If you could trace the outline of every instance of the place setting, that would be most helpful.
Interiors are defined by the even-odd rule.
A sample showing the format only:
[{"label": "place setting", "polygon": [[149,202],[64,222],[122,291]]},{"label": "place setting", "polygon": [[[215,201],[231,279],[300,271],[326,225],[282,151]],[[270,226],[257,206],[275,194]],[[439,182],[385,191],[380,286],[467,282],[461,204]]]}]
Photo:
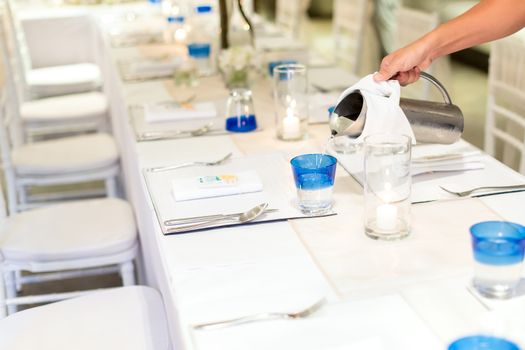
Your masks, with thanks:
[{"label": "place setting", "polygon": [[160,225],[164,234],[173,234],[213,228],[300,218],[316,217],[334,215],[332,193],[335,176],[336,159],[330,156],[321,154],[301,155],[293,158],[289,163],[281,153],[274,153],[255,156],[233,157],[229,154],[210,162],[193,162],[144,169],[144,174]]}]

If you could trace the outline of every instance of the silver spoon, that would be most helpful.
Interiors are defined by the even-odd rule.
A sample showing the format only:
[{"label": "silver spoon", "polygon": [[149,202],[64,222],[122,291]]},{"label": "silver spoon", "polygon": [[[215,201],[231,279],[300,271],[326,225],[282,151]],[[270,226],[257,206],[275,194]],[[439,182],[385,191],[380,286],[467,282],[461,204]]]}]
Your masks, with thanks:
[{"label": "silver spoon", "polygon": [[182,163],[174,165],[165,166],[148,168],[146,170],[149,172],[157,172],[173,170],[190,166],[214,166],[219,165],[223,163],[229,159],[232,155],[232,153],[231,152],[226,155],[220,159],[213,161],[206,162],[198,161]]},{"label": "silver spoon", "polygon": [[167,233],[172,233],[181,232],[203,228],[215,225],[223,221],[230,221],[230,224],[240,224],[247,223],[255,219],[265,212],[266,208],[268,207],[268,203],[263,203],[251,208],[251,209],[236,216],[223,217],[217,218],[196,224],[185,225],[174,227],[167,229]]}]

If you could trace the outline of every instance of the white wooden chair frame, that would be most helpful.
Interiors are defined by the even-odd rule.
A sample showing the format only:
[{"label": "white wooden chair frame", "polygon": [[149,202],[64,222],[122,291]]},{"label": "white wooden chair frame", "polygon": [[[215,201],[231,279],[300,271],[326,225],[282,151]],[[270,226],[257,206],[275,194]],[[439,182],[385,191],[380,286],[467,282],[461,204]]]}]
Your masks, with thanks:
[{"label": "white wooden chair frame", "polygon": [[[525,66],[525,44],[511,37],[493,42],[491,49],[489,65],[488,93],[487,106],[487,115],[485,129],[485,151],[491,155],[496,156],[496,140],[500,140],[504,143],[503,156],[503,162],[507,163],[515,152],[519,152],[518,159],[519,164],[508,164],[512,166],[516,165],[519,172],[525,175]],[[497,117],[505,119],[504,129],[498,128]],[[521,138],[514,133],[516,127],[520,128],[522,132]],[[512,103],[502,104],[501,96],[506,96],[506,102],[512,101]],[[508,124],[509,120],[512,124]]]},{"label": "white wooden chair frame", "polygon": [[306,11],[311,0],[276,0],[276,24],[285,30],[290,36],[294,38],[298,38],[301,28],[306,16]]},{"label": "white wooden chair frame", "polygon": [[368,0],[334,0],[334,5],[332,25],[332,29],[334,40],[334,56],[337,63],[348,69],[354,74],[359,75],[361,64],[361,53],[363,48],[364,36],[369,4]]}]

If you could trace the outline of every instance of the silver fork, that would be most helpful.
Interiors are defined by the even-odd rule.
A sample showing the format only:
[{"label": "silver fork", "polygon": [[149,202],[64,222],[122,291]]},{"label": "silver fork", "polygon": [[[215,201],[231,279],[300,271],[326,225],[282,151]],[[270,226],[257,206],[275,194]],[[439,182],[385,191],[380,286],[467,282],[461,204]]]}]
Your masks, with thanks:
[{"label": "silver fork", "polygon": [[141,133],[139,137],[141,141],[149,141],[165,139],[174,138],[184,134],[187,134],[191,136],[200,136],[204,135],[208,133],[212,130],[213,123],[209,123],[195,129],[187,130],[180,130],[169,132],[145,132]]},{"label": "silver fork", "polygon": [[270,312],[259,313],[233,319],[213,322],[201,324],[193,325],[194,329],[204,330],[217,329],[232,326],[236,326],[241,324],[259,321],[271,320],[280,319],[295,319],[304,318],[309,316],[315,312],[326,302],[324,298],[318,301],[305,309],[295,312],[290,313]]},{"label": "silver fork", "polygon": [[212,166],[219,165],[227,161],[232,156],[231,152],[226,155],[220,159],[214,161],[206,162],[199,161],[183,163],[178,164],[174,165],[158,167],[147,168],[146,171],[151,172],[159,172],[172,170],[191,166]]},{"label": "silver fork", "polygon": [[440,188],[449,193],[462,197],[468,196],[473,193],[477,191],[484,190],[521,190],[521,189],[525,190],[525,184],[520,185],[498,186],[486,186],[478,187],[471,189],[463,191],[453,191],[442,186],[440,186]]}]

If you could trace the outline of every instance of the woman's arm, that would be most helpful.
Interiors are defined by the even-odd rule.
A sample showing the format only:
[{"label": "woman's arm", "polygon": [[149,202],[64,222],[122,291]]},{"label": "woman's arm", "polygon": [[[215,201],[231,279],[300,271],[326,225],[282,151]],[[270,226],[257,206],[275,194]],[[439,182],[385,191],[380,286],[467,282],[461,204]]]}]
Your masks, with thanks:
[{"label": "woman's arm", "polygon": [[507,36],[519,30],[525,26],[525,0],[483,0],[466,12],[450,21],[441,25],[421,38],[409,45],[394,52],[383,59],[379,71],[374,77],[377,82],[392,78],[398,79],[403,85],[417,81],[420,72],[428,67],[434,59],[463,49]]}]

